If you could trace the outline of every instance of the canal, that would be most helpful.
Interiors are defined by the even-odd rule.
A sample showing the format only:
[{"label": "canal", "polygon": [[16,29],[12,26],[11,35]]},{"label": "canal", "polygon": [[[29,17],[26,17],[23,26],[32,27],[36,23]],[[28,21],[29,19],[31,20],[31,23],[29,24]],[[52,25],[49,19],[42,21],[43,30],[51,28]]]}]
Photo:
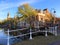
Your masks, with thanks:
[{"label": "canal", "polygon": [[[0,29],[0,44],[5,45],[7,45],[8,40],[7,42],[8,35],[7,37],[7,35],[4,31],[4,29]],[[12,38],[9,40],[9,44],[11,45],[18,42],[23,41],[20,39]],[[10,37],[12,37],[11,35]]]}]

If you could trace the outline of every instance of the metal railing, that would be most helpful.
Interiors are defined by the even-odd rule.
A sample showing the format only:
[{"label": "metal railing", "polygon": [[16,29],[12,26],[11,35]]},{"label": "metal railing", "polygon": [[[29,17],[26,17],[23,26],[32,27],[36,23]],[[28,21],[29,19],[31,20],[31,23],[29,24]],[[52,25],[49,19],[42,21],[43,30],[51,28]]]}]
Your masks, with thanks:
[{"label": "metal railing", "polygon": [[45,36],[48,36],[47,32],[49,32],[55,35],[56,37],[57,35],[57,26],[53,27],[49,27],[49,29],[48,31],[45,27],[45,30],[40,30],[34,31],[32,32],[31,28],[29,33],[17,35],[18,36],[9,37],[9,32],[19,31],[23,30],[22,31],[28,28],[19,29],[13,30],[12,30],[7,29],[9,30],[4,32],[7,32],[8,36],[7,41],[7,45],[11,45],[9,43],[9,39],[14,37],[18,37],[22,36],[31,35],[29,37],[30,41],[32,38],[32,34],[40,32],[45,32]]}]

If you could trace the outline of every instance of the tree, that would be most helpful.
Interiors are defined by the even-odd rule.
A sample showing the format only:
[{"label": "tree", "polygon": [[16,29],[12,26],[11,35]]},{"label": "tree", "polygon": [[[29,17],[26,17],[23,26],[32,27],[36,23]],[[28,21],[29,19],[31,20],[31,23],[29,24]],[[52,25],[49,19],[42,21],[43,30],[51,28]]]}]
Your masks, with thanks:
[{"label": "tree", "polygon": [[20,20],[22,20],[20,21],[24,20],[28,23],[29,23],[31,28],[32,24],[36,19],[37,11],[34,9],[28,4],[24,4],[18,7],[18,14],[21,14],[18,16],[21,16]]}]

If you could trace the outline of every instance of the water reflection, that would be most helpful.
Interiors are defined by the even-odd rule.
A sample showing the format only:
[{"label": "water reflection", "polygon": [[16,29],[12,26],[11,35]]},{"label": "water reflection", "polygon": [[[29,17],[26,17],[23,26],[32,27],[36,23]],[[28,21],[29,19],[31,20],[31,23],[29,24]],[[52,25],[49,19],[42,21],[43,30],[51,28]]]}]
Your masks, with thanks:
[{"label": "water reflection", "polygon": [[[7,45],[7,36],[8,38],[7,33],[6,35],[3,29],[1,30],[0,31],[0,44]],[[16,43],[23,40],[15,38],[11,38],[9,41],[10,45],[14,43]],[[10,37],[11,37],[11,36],[10,35]]]}]

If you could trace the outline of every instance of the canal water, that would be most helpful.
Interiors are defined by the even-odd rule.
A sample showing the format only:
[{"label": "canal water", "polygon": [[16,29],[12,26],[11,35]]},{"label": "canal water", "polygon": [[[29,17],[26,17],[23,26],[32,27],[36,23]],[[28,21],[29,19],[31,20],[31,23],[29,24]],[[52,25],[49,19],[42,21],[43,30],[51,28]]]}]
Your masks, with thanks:
[{"label": "canal water", "polygon": [[[7,42],[7,36],[8,38],[7,33],[6,35],[3,29],[0,29],[0,44],[5,45],[7,45],[8,40]],[[11,45],[20,41],[22,40],[20,39],[13,38],[9,40],[9,44]],[[11,35],[10,37],[12,37]]]}]

